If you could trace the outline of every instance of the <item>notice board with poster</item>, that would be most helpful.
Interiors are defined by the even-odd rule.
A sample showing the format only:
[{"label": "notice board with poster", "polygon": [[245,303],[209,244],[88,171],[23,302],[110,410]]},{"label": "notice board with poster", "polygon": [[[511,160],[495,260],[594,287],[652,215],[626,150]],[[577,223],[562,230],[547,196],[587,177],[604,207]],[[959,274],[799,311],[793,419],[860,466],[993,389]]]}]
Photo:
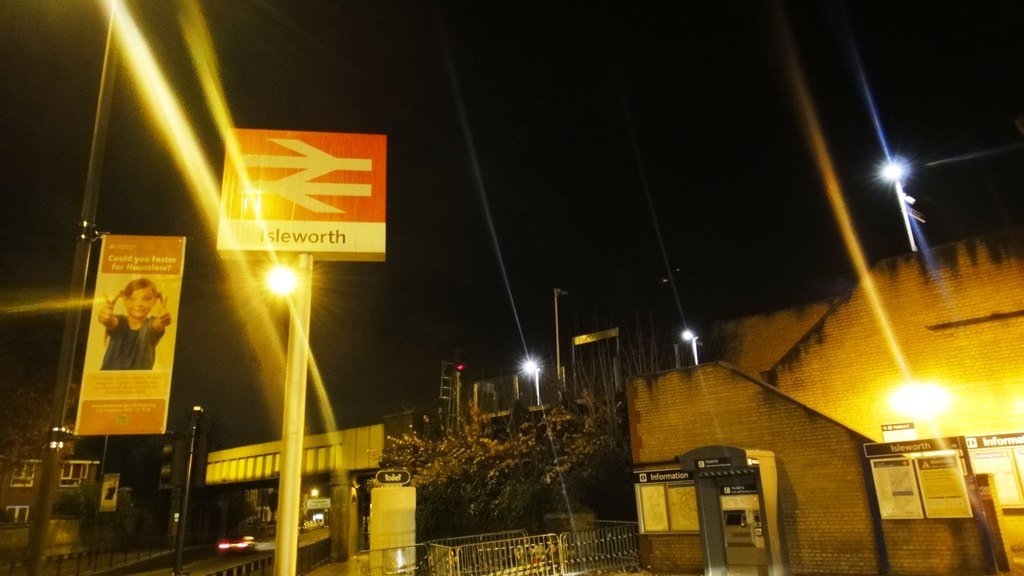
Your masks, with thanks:
[{"label": "notice board with poster", "polygon": [[633,473],[641,533],[696,532],[700,530],[694,483],[689,472],[674,469],[670,470],[650,470]]},{"label": "notice board with poster", "polygon": [[165,433],[174,354],[184,259],[185,238],[107,235],[103,240],[90,319],[82,385],[79,398],[74,434],[81,436],[98,435],[159,434]]},{"label": "notice board with poster", "polygon": [[1024,508],[1024,431],[974,436],[968,436],[964,439],[970,455],[972,467],[975,474],[988,474],[992,476],[996,502],[999,506],[1019,508]]},{"label": "notice board with poster", "polygon": [[863,444],[864,454],[869,461],[881,515],[885,519],[958,518],[969,518],[973,516],[965,478],[966,471],[963,462],[962,439],[958,437],[941,437],[892,442]]},{"label": "notice board with poster", "polygon": [[923,455],[914,459],[915,466],[920,487],[926,515],[930,518],[969,518],[973,516],[971,509],[963,470],[959,455]]}]

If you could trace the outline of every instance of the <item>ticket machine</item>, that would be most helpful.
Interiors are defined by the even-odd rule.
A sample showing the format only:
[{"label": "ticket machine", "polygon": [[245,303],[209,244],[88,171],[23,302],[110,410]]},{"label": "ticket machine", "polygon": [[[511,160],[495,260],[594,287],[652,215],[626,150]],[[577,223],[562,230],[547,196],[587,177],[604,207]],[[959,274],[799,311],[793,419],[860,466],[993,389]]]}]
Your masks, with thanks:
[{"label": "ticket machine", "polygon": [[745,449],[727,446],[705,446],[676,457],[682,470],[691,473],[694,478],[704,560],[704,572],[706,576],[785,576],[779,538],[777,504],[777,475],[774,453],[769,451]]}]

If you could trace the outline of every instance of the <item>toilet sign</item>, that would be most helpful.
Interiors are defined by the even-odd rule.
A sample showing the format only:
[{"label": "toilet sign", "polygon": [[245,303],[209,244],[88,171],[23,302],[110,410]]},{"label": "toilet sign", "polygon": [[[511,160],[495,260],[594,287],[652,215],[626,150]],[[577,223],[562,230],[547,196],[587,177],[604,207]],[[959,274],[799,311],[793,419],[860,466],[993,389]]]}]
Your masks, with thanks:
[{"label": "toilet sign", "polygon": [[296,252],[309,253],[326,260],[381,261],[385,260],[386,202],[386,135],[235,129],[235,142],[228,144],[224,171],[218,234],[218,250],[230,254],[244,254],[248,252]]},{"label": "toilet sign", "polygon": [[409,483],[411,479],[411,474],[406,470],[381,470],[376,473],[375,478],[377,483],[385,485],[404,485]]}]

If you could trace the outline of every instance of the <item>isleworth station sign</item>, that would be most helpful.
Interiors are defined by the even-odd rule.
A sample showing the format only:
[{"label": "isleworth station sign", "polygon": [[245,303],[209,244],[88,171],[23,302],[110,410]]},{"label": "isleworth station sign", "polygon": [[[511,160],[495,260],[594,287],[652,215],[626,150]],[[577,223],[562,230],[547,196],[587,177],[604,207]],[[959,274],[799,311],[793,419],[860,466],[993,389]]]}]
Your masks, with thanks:
[{"label": "isleworth station sign", "polygon": [[217,247],[222,253],[275,252],[309,253],[322,260],[381,261],[385,260],[386,232],[386,141],[385,135],[235,129],[236,147],[229,146],[224,171]]}]

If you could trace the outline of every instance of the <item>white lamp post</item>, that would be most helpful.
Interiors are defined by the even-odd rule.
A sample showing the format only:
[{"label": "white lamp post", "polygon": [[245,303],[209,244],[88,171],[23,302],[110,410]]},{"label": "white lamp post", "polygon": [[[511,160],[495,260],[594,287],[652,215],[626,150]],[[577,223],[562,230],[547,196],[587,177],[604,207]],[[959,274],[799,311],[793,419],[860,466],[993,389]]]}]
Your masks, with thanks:
[{"label": "white lamp post", "polygon": [[682,335],[682,339],[687,342],[691,342],[692,353],[694,361],[695,366],[699,364],[698,356],[697,345],[698,336],[690,330],[688,329],[683,331]]},{"label": "white lamp post", "polygon": [[883,177],[894,183],[901,212],[911,250],[917,252],[917,247],[913,235],[910,223],[910,205],[914,204],[915,200],[911,197],[905,194],[902,183],[902,178],[904,174],[903,164],[893,161],[884,166],[882,173]]},{"label": "white lamp post", "polygon": [[291,290],[289,332],[285,380],[277,530],[276,529],[274,576],[292,576],[296,573],[300,509],[302,458],[306,389],[306,378],[308,369],[309,337],[313,256],[304,252],[299,256],[298,269],[291,275],[281,268],[274,269],[269,279],[272,289],[279,292]]}]

